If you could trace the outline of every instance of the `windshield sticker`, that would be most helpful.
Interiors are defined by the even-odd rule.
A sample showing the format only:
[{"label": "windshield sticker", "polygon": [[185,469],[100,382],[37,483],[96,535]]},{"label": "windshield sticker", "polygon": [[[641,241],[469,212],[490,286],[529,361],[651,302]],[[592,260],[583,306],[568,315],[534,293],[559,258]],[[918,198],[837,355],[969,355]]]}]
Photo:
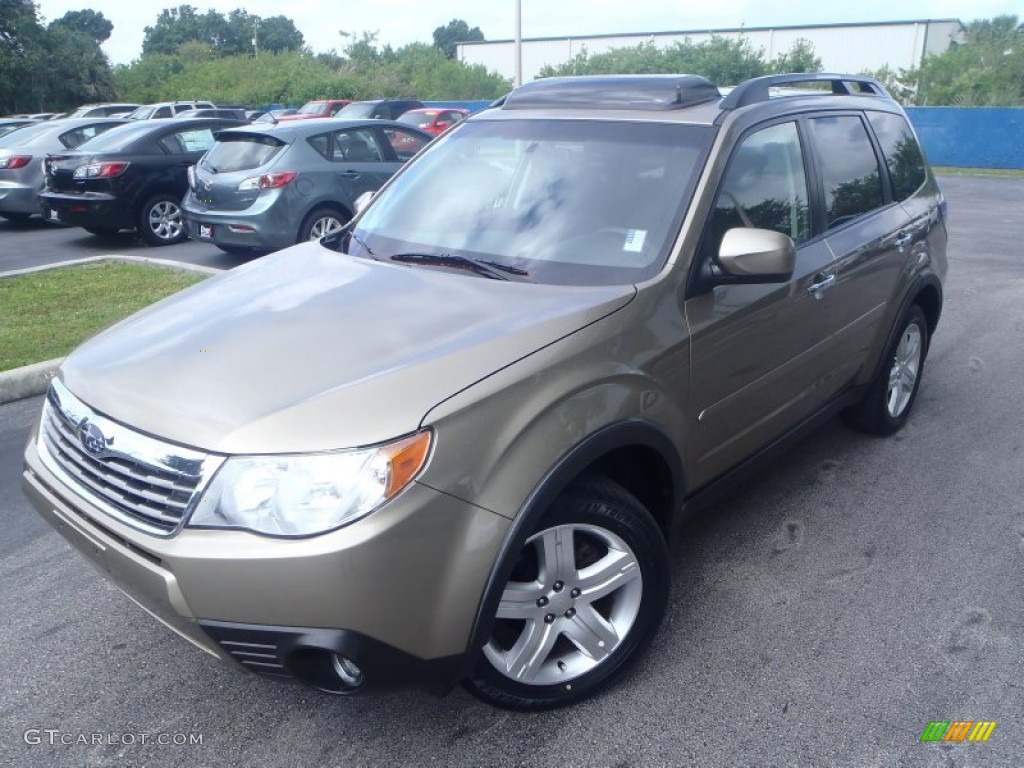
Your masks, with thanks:
[{"label": "windshield sticker", "polygon": [[627,230],[625,241],[623,247],[623,251],[628,252],[642,253],[647,233],[646,230],[631,230]]}]

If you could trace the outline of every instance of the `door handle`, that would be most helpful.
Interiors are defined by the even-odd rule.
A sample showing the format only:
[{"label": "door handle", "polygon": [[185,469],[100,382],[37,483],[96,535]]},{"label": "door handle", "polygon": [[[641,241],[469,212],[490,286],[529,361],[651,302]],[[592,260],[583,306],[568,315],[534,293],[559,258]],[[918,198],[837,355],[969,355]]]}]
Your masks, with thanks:
[{"label": "door handle", "polygon": [[807,287],[807,292],[813,295],[816,299],[820,299],[823,291],[834,285],[836,278],[835,273],[827,275],[823,275],[813,283]]},{"label": "door handle", "polygon": [[359,179],[361,175],[357,172],[353,171],[344,171],[337,174],[341,177],[354,180]]},{"label": "door handle", "polygon": [[897,237],[893,244],[896,248],[901,250],[912,242],[913,238],[913,232],[906,232]]}]

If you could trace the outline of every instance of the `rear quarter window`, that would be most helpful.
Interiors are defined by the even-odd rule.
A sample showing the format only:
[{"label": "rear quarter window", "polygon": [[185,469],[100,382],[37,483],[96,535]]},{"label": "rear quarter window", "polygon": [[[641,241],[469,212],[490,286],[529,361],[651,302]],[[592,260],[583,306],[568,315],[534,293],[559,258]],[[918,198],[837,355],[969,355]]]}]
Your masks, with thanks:
[{"label": "rear quarter window", "polygon": [[247,170],[261,167],[272,161],[282,150],[287,145],[274,137],[259,135],[227,135],[222,137],[205,156],[203,162],[204,167],[219,173]]},{"label": "rear quarter window", "polygon": [[867,116],[882,149],[892,182],[894,198],[899,201],[907,199],[919,189],[926,179],[925,161],[920,147],[907,121],[900,115],[878,112],[868,112]]}]

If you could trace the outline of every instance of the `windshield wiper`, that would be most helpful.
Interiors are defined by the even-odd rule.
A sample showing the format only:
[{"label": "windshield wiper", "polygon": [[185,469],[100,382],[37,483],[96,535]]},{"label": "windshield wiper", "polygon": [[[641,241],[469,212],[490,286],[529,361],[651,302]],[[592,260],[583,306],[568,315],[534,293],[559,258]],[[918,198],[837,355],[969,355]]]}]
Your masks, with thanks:
[{"label": "windshield wiper", "polygon": [[466,256],[447,254],[409,253],[391,255],[391,260],[403,263],[426,264],[467,269],[490,279],[510,280],[509,275],[513,275],[529,281],[529,272],[520,268],[491,261],[470,258]]}]

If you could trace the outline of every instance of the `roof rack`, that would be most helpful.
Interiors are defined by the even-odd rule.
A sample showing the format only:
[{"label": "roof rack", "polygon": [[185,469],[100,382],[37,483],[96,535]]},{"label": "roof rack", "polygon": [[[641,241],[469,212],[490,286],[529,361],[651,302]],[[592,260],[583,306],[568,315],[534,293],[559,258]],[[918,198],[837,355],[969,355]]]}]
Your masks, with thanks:
[{"label": "roof rack", "polygon": [[891,98],[883,85],[877,80],[867,76],[821,73],[795,73],[763,76],[748,80],[735,87],[723,100],[720,106],[721,110],[731,110],[767,100],[771,97],[770,88],[799,83],[829,83],[833,95],[868,95],[886,98]]},{"label": "roof rack", "polygon": [[493,105],[506,109],[554,108],[573,109],[599,108],[603,109],[668,110],[681,109],[720,99],[718,88],[709,80],[697,75],[607,75],[601,76],[559,77],[536,80],[521,86]]}]

